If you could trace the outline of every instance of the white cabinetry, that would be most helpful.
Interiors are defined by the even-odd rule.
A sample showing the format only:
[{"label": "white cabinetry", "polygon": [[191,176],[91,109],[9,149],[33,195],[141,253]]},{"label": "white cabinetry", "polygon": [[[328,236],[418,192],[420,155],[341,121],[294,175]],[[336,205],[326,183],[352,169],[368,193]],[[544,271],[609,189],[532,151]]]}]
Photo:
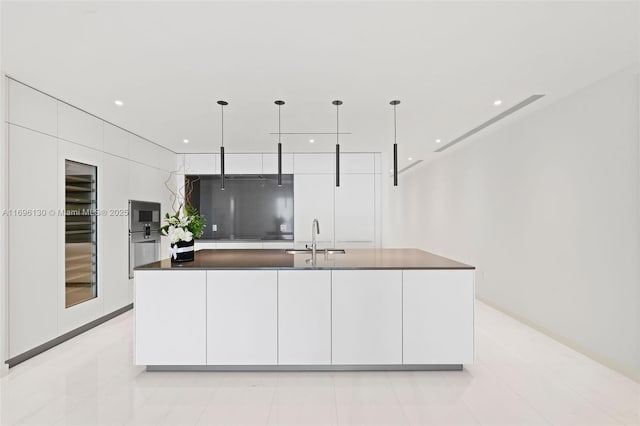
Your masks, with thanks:
[{"label": "white cabinetry", "polygon": [[184,154],[184,174],[190,175],[203,174],[219,174],[219,160],[220,156],[217,154]]},{"label": "white cabinetry", "polygon": [[239,153],[235,154],[225,154],[225,174],[262,174],[262,154],[246,153],[248,154]]},{"label": "white cabinetry", "polygon": [[[336,246],[341,248],[350,247],[373,247],[375,243],[375,174],[343,174],[341,178],[341,186],[335,188],[335,232]],[[371,166],[373,166],[373,158],[371,158]]]},{"label": "white cabinetry", "polygon": [[[262,157],[262,174],[277,174],[278,170],[278,159],[277,154],[264,153]],[[292,174],[294,171],[294,158],[293,154],[287,153],[282,153],[282,174]]]},{"label": "white cabinetry", "polygon": [[332,356],[333,364],[355,365],[360,364],[402,364],[402,270],[333,270],[332,275]]},{"label": "white cabinetry", "polygon": [[104,302],[104,312],[112,312],[132,302],[132,285],[129,280],[128,273],[128,216],[119,214],[119,212],[128,210],[128,193],[121,189],[129,187],[129,161],[119,157],[104,153],[102,173],[103,178],[100,186],[101,202],[100,208],[112,213],[100,217],[102,228],[100,243],[101,247],[100,264],[102,283],[99,284]]},{"label": "white cabinetry", "polygon": [[[9,138],[9,207],[26,213],[9,217],[9,301],[9,339],[10,357],[20,354],[57,336],[58,295],[59,285],[56,279],[58,268],[57,254],[61,244],[58,239],[58,225],[59,217],[48,212],[57,210],[58,173],[57,168],[57,140],[44,134],[9,124],[8,128]],[[36,216],[25,215],[31,209],[43,213]],[[35,251],[42,254],[34,258]]]},{"label": "white cabinetry", "polygon": [[404,364],[464,364],[473,362],[473,338],[474,283],[473,270],[408,270],[403,273],[403,309],[404,315],[403,326]]},{"label": "white cabinetry", "polygon": [[13,80],[8,79],[8,122],[14,124],[53,136],[57,136],[58,132],[58,101],[51,97]]},{"label": "white cabinetry", "polygon": [[108,123],[104,123],[104,152],[128,159],[129,157],[129,134],[127,131]]},{"label": "white cabinetry", "polygon": [[261,365],[266,366],[339,365],[448,365],[473,363],[473,270],[289,270],[136,271],[135,299],[136,307],[136,365]]},{"label": "white cabinetry", "polygon": [[206,358],[206,271],[146,271],[142,273],[135,272],[135,363],[139,365],[205,365]]},{"label": "white cabinetry", "polygon": [[97,150],[103,150],[103,121],[83,111],[64,103],[59,102],[58,111],[58,137],[67,141],[73,142]]},{"label": "white cabinetry", "polygon": [[294,176],[294,235],[297,243],[303,244],[311,241],[312,238],[311,229],[312,222],[315,217],[319,220],[320,230],[317,240],[322,246],[327,247],[333,244],[334,220],[334,179],[333,175],[306,175],[302,174]]},{"label": "white cabinetry", "polygon": [[375,173],[375,168],[374,153],[342,153],[340,157],[340,169],[341,174],[371,174]]},{"label": "white cabinetry", "polygon": [[279,364],[290,365],[321,364],[331,364],[331,271],[294,271],[280,270],[278,274],[278,322]]},{"label": "white cabinetry", "polygon": [[207,292],[206,296],[207,310],[207,364],[224,365],[254,365],[277,364],[277,271],[207,271]]},{"label": "white cabinetry", "polygon": [[321,153],[296,154],[294,156],[294,172],[296,175],[301,174],[333,174],[335,170],[335,154]]}]

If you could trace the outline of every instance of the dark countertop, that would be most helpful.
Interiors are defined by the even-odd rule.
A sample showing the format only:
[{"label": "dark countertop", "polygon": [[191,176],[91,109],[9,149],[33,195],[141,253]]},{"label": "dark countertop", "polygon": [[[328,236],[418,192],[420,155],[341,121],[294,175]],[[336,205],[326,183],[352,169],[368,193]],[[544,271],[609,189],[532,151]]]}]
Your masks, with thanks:
[{"label": "dark countertop", "polygon": [[248,269],[476,269],[474,267],[424,251],[417,249],[345,249],[346,253],[329,255],[326,261],[323,252],[318,250],[317,263],[314,267],[306,261],[312,256],[304,254],[287,254],[284,249],[208,249],[195,252],[195,261],[171,264],[170,258],[137,267],[134,269],[139,271],[148,270],[210,270],[223,269],[227,270]]}]

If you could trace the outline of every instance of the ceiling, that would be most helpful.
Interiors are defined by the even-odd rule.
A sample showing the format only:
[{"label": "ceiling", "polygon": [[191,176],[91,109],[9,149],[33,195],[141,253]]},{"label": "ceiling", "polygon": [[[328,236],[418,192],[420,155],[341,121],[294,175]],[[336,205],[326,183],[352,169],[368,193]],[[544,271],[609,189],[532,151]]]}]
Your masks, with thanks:
[{"label": "ceiling", "polygon": [[[283,132],[335,132],[335,109],[331,100],[344,100],[340,113],[341,130],[353,134],[340,137],[342,151],[382,151],[390,153],[393,139],[393,111],[388,101],[398,98],[398,141],[402,168],[410,157],[429,161],[447,153],[434,153],[437,138],[446,143],[534,93],[547,94],[544,99],[504,120],[514,120],[638,60],[638,2],[549,2],[527,1],[500,2],[406,2],[396,1],[202,2],[173,1],[111,2],[3,1],[2,58],[4,73],[178,152],[213,152],[220,145],[220,112],[216,100],[223,99],[230,103],[225,110],[225,146],[228,151],[276,151],[277,111],[275,99],[286,100],[282,113]],[[333,151],[335,135],[284,135],[284,151]],[[120,108],[113,103],[117,98],[125,103]],[[497,98],[504,102],[499,107],[492,104]],[[474,141],[472,137],[457,147]]]}]

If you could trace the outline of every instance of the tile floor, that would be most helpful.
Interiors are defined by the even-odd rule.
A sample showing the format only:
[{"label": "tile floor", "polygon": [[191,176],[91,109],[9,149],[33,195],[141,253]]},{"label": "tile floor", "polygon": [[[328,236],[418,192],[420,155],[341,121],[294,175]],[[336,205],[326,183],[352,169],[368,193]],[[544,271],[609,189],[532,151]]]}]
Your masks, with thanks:
[{"label": "tile floor", "polygon": [[405,425],[614,425],[619,424],[640,425],[640,385],[478,301],[476,312],[476,334],[477,362],[461,372],[373,372],[247,373],[145,372],[144,368],[132,365],[132,312],[125,314],[14,368],[0,380],[0,425],[265,425]]}]

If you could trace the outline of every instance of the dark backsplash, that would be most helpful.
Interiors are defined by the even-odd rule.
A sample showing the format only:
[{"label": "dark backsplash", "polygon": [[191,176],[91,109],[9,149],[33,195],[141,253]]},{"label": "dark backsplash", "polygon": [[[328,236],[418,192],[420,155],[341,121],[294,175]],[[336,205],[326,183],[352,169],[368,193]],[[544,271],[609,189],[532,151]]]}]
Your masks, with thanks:
[{"label": "dark backsplash", "polygon": [[[184,180],[193,182],[193,188],[188,201],[206,217],[207,223],[202,239],[219,240],[293,240],[294,213],[293,200],[293,174],[282,175],[282,186],[277,186],[277,175],[225,175],[225,190],[221,189],[220,175],[186,175]],[[213,225],[217,226],[217,231],[213,230]]]}]

